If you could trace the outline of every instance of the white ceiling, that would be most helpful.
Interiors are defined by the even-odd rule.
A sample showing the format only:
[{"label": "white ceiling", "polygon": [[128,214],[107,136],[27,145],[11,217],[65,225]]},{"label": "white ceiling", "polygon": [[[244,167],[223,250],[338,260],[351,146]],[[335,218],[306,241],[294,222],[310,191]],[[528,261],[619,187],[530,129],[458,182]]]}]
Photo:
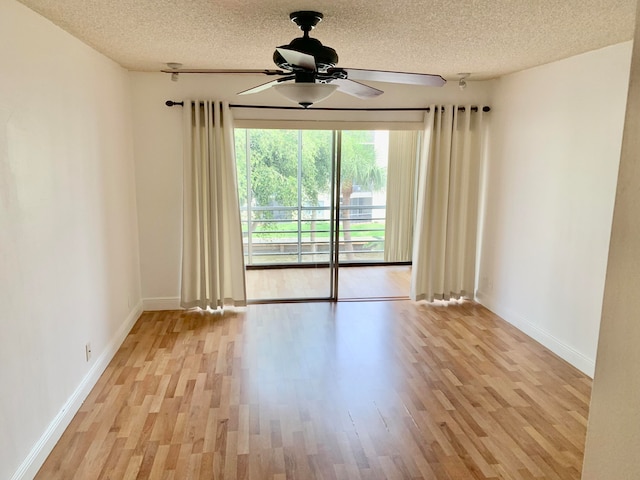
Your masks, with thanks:
[{"label": "white ceiling", "polygon": [[437,73],[454,80],[459,72],[471,72],[474,78],[491,78],[632,39],[636,0],[327,0],[313,2],[302,0],[18,0],[131,71],[159,71],[168,62],[181,62],[184,68],[276,68],[271,59],[275,46],[286,44],[301,33],[289,19],[289,13],[298,10],[316,10],[324,13],[324,19],[311,34],[338,51],[341,67]]}]

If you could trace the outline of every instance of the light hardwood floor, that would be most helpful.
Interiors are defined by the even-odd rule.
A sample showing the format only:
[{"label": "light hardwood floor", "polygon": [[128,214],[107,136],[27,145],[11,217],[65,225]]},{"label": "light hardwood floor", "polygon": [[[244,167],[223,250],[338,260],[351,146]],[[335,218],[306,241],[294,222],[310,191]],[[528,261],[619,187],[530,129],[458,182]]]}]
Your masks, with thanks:
[{"label": "light hardwood floor", "polygon": [[[247,297],[252,300],[263,300],[301,298],[328,297],[330,293],[330,271],[328,267],[320,268],[292,268],[253,270],[246,270]],[[343,266],[339,268],[339,280],[338,291],[340,299],[356,299],[400,297],[409,298],[411,266],[385,265],[379,266]]]},{"label": "light hardwood floor", "polygon": [[580,479],[591,380],[482,307],[471,302],[429,306],[408,301],[254,305],[237,313],[151,312],[142,315],[37,476],[38,479],[331,479]]}]

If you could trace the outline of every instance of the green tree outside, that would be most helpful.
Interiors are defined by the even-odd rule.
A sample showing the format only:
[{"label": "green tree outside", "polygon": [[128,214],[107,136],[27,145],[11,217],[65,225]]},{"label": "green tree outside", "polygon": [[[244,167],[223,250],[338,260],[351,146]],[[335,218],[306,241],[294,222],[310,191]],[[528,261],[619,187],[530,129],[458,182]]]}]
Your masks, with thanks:
[{"label": "green tree outside", "polygon": [[[319,206],[320,198],[329,195],[333,144],[333,131],[319,130],[264,130],[249,130],[252,207],[284,206],[294,207],[298,205],[298,146],[301,141],[301,201],[304,206]],[[376,164],[373,131],[347,131],[342,133],[342,166],[340,190],[342,197],[342,206],[349,207],[356,184],[364,190],[376,191],[385,186],[386,180],[386,170]],[[247,135],[245,129],[236,129],[236,149],[237,171],[240,205],[247,206],[247,170],[246,147]],[[349,209],[341,211],[342,225],[348,259],[352,256],[351,239],[351,216]],[[256,210],[252,219],[252,230],[256,228],[256,222],[273,219],[273,213],[268,210]],[[311,240],[315,239],[314,233],[318,210],[311,210]],[[260,224],[270,230],[275,228],[275,224],[267,222]]]}]

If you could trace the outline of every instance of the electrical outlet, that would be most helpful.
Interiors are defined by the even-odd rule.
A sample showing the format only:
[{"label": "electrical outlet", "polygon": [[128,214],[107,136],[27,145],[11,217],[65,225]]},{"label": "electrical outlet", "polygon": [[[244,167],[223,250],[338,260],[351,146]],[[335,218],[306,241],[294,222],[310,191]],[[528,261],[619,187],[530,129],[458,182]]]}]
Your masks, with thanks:
[{"label": "electrical outlet", "polygon": [[88,362],[90,361],[92,353],[91,346],[90,342],[85,345],[86,361]]},{"label": "electrical outlet", "polygon": [[484,293],[492,293],[493,291],[493,279],[486,275],[481,277],[480,282],[480,290]]}]

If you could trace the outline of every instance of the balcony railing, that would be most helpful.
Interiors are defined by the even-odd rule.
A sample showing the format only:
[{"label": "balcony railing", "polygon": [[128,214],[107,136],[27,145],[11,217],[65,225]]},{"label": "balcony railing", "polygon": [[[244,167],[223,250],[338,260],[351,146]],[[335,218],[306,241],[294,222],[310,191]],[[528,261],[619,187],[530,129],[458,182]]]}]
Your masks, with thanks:
[{"label": "balcony railing", "polygon": [[[246,208],[241,211],[245,259],[246,265],[271,265],[317,263],[328,263],[330,258],[333,232],[330,223],[330,207],[316,206],[305,206],[287,207],[275,206],[273,207],[251,207],[249,212]],[[351,205],[340,207],[340,221],[338,246],[341,261],[366,262],[383,262],[385,225],[385,207],[381,205]],[[348,210],[350,226],[345,232],[343,218]],[[247,217],[250,213],[253,218],[250,222]]]}]

